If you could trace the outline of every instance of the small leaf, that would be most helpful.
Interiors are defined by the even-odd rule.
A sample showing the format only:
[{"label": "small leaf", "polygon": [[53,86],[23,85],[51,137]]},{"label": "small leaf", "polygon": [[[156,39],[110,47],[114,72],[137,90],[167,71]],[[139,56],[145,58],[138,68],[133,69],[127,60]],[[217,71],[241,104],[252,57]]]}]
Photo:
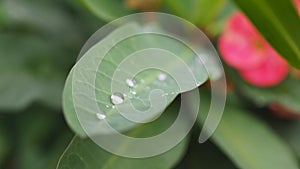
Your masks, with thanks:
[{"label": "small leaf", "polygon": [[[154,157],[146,158],[138,159],[140,158],[126,158],[112,154],[104,150],[97,145],[89,139],[81,139],[78,137],[74,137],[74,138],[61,158],[58,165],[57,169],[99,169],[97,168],[105,169],[118,168],[127,169],[138,168],[142,169],[145,168],[166,169],[170,169],[177,164],[185,152],[188,142],[187,138],[182,141],[177,146],[163,154]],[[126,133],[126,135],[136,138],[142,138],[158,134],[165,130],[170,125],[171,125],[176,118],[176,112],[178,108],[179,104],[174,104],[168,108],[160,118],[155,121],[151,123],[140,126],[133,129]],[[128,143],[124,142],[119,145],[119,149],[123,149]]]},{"label": "small leaf", "polygon": [[207,25],[205,25],[205,30],[209,32],[211,35],[216,37],[217,36],[223,31],[225,25],[228,18],[236,9],[235,4],[231,1],[226,1],[222,10],[220,10],[219,14],[217,16],[212,22]]},{"label": "small leaf", "polygon": [[134,159],[126,158],[114,155],[109,153],[101,148],[89,139],[82,140],[76,136],[72,141],[67,149],[63,155],[58,165],[57,169],[99,169],[97,168],[106,169],[116,168],[129,169],[135,168],[144,169],[152,168],[159,169],[171,169],[174,165],[178,163],[186,146],[186,142],[180,144],[171,150],[161,155],[154,157],[142,159]]},{"label": "small leaf", "polygon": [[206,26],[214,19],[215,19],[221,10],[226,1],[227,0],[184,0],[186,1],[178,0],[166,0],[165,2],[167,7],[171,8],[171,12],[179,16],[192,22],[193,23],[202,27]]},{"label": "small leaf", "polygon": [[[184,159],[179,165],[176,169],[237,169],[233,163],[224,154],[217,146],[212,143],[212,142],[208,141],[202,144],[200,144],[197,140],[198,135],[194,135],[197,137],[192,137],[189,145],[190,145],[188,150]],[[197,134],[199,133],[194,133]]]},{"label": "small leaf", "polygon": [[[5,161],[5,166],[14,166],[14,168],[31,169],[54,169],[60,156],[71,139],[73,134],[71,132],[65,124],[61,114],[56,112],[52,110],[47,107],[36,104],[32,106],[21,113],[17,115],[11,114],[1,114],[1,123],[3,127],[7,129],[5,132],[16,133],[12,135],[8,135],[9,141],[7,145],[6,143],[6,148],[13,146],[7,159],[13,158],[13,161]],[[11,168],[9,167],[3,167],[6,168]]]},{"label": "small leaf", "polygon": [[124,1],[116,0],[102,1],[104,0],[98,1],[100,0],[82,0],[91,11],[97,16],[102,19],[106,21],[111,21],[120,17],[125,16],[133,12],[133,11],[128,8],[125,4]]},{"label": "small leaf", "polygon": [[62,6],[60,2],[50,1],[30,0],[26,1],[18,0],[2,0],[0,3],[1,12],[0,13],[0,24],[13,26],[17,27],[21,25],[27,28],[33,28],[36,30],[41,30],[56,34],[63,32],[66,34],[68,34],[73,31],[72,25],[73,26],[75,25],[71,17]]},{"label": "small leaf", "polygon": [[293,5],[291,0],[269,1],[271,0],[253,0],[249,1],[241,0],[234,0],[237,5],[241,8],[262,34],[273,47],[292,65],[300,69],[300,33],[299,35],[300,20],[298,15]]},{"label": "small leaf", "polygon": [[[236,99],[234,95],[230,94],[227,101],[227,106],[225,109],[222,120],[212,138],[213,142],[225,152],[228,156],[239,168],[246,169],[280,169],[284,168],[295,169],[299,168],[295,155],[288,145],[268,126],[262,121],[250,113],[238,107],[239,100]],[[204,117],[200,116],[199,121],[201,125]],[[207,99],[202,99],[205,103],[209,103]],[[206,110],[201,110],[202,112]]]},{"label": "small leaf", "polygon": [[[34,36],[20,35],[18,36],[10,34],[0,34],[0,74],[1,78],[0,83],[0,109],[13,110],[18,110],[26,107],[34,101],[45,103],[55,108],[59,108],[61,105],[61,94],[63,87],[63,76],[64,68],[61,67],[60,63],[56,63],[57,60],[61,60],[61,53],[51,54],[55,50],[40,38]],[[55,52],[58,52],[57,48]],[[58,57],[51,57],[56,56]]]},{"label": "small leaf", "polygon": [[300,129],[300,125],[299,121],[295,120],[282,121],[282,120],[280,121],[276,121],[272,123],[272,125],[282,138],[288,142],[291,148],[293,148],[293,149],[297,155],[298,159],[300,159],[300,143],[299,145],[300,139],[300,134],[299,136]]},{"label": "small leaf", "polygon": [[9,142],[9,138],[8,140],[7,133],[3,130],[4,126],[3,128],[1,124],[0,133],[0,166],[3,166],[3,163],[8,153],[11,148],[11,144]]},{"label": "small leaf", "polygon": [[300,99],[300,92],[298,89],[299,84],[300,86],[300,81],[289,76],[282,82],[276,86],[267,88],[262,88],[251,85],[244,81],[234,70],[230,69],[229,68],[228,73],[230,76],[232,81],[235,83],[238,90],[241,94],[247,98],[252,100],[256,105],[261,106],[267,106],[271,103],[278,103],[283,106],[286,107],[295,112],[300,112],[300,107],[299,103]]}]

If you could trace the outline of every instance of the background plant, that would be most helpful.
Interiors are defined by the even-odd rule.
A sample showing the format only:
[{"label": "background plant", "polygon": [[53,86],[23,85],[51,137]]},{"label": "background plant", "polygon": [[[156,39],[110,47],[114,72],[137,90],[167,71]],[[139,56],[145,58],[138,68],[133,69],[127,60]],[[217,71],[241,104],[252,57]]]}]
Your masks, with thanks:
[{"label": "background plant", "polygon": [[[300,126],[298,121],[300,109],[299,73],[297,68],[300,68],[300,35],[298,31],[300,24],[296,9],[298,1],[236,0],[231,1],[221,0],[147,0],[143,1],[135,0],[108,0],[110,1],[82,0],[73,1],[67,0],[0,0],[0,111],[0,167],[7,169],[22,169],[55,168],[58,163],[58,168],[159,168],[163,169],[168,168],[221,168],[268,169],[299,168],[300,149],[299,144],[299,136]],[[213,137],[209,142],[202,144],[197,144],[197,137],[205,115],[199,117],[199,125],[195,126],[191,135],[174,149],[167,153],[160,156],[142,160],[121,158],[108,153],[98,147],[88,139],[82,139],[77,136],[83,134],[71,126],[75,121],[68,121],[68,126],[62,111],[62,93],[66,77],[71,68],[75,64],[76,58],[82,46],[89,36],[100,27],[112,20],[122,16],[141,11],[159,11],[174,14],[189,20],[203,30],[217,48],[219,36],[224,34],[225,25],[232,13],[239,11],[243,13],[254,26],[258,33],[289,65],[288,72],[283,80],[271,86],[260,87],[252,83],[244,81],[235,69],[224,63],[229,84],[227,104],[222,121]],[[146,131],[163,128],[172,122],[178,101],[176,100],[169,106],[164,117],[148,128],[142,129]],[[209,106],[208,86],[201,86],[202,112]],[[226,56],[220,51],[222,57]]]}]

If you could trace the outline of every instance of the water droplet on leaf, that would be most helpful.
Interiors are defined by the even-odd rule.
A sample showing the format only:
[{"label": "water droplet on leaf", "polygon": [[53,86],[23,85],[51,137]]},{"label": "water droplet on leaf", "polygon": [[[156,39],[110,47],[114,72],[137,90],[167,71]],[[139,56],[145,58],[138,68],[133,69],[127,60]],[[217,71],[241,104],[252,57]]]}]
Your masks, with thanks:
[{"label": "water droplet on leaf", "polygon": [[136,82],[132,79],[127,78],[126,80],[126,84],[130,87],[132,87],[130,88],[136,87]]},{"label": "water droplet on leaf", "polygon": [[136,95],[136,91],[129,91],[134,95]]},{"label": "water droplet on leaf", "polygon": [[123,94],[119,93],[113,93],[115,94],[111,95],[111,102],[115,105],[123,103],[124,99],[124,98]]},{"label": "water droplet on leaf", "polygon": [[106,118],[106,115],[105,115],[101,113],[96,113],[97,118],[100,120],[102,120]]},{"label": "water droplet on leaf", "polygon": [[164,81],[167,77],[167,75],[163,73],[161,73],[158,75],[158,79],[161,81]]}]

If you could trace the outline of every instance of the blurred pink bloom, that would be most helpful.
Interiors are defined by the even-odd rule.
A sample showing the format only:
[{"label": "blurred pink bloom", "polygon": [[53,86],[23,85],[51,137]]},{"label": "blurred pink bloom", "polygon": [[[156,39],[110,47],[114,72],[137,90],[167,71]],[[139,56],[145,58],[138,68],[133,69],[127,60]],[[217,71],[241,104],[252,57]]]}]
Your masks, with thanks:
[{"label": "blurred pink bloom", "polygon": [[258,64],[262,63],[264,59],[263,54],[264,56],[264,46],[266,43],[264,42],[259,34],[246,18],[240,13],[234,13],[229,19],[225,28],[223,35],[220,36],[219,41],[219,49],[222,55],[224,60],[230,65],[238,69],[251,69],[257,67]]},{"label": "blurred pink bloom", "polygon": [[225,61],[230,65],[238,70],[243,79],[251,84],[258,86],[263,87],[273,86],[281,82],[286,76],[288,72],[288,65],[284,59],[269,45],[255,28],[242,13],[236,12],[228,19],[227,24],[222,35],[220,36],[218,44],[220,53]]},{"label": "blurred pink bloom", "polygon": [[294,0],[295,5],[299,15],[300,15],[300,0]]},{"label": "blurred pink bloom", "polygon": [[284,59],[280,57],[276,51],[271,48],[268,49],[270,50],[266,52],[266,54],[264,62],[254,69],[248,70],[240,70],[239,72],[241,76],[242,76],[244,80],[254,85],[262,87],[266,87],[273,86],[279,83],[285,78],[288,73],[288,65]]}]

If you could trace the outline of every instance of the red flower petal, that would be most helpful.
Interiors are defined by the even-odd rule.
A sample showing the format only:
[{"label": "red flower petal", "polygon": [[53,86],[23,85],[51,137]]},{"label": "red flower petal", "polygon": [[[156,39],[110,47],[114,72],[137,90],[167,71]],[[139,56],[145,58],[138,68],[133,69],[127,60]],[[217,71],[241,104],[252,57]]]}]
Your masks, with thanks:
[{"label": "red flower petal", "polygon": [[244,80],[254,85],[262,87],[267,87],[276,85],[282,81],[286,76],[288,73],[288,65],[286,61],[282,58],[271,48],[269,48],[268,53],[268,59],[261,65],[257,68],[252,70],[242,71],[239,72],[241,76],[242,76]]},{"label": "red flower petal", "polygon": [[237,69],[242,77],[248,82],[254,85],[262,87],[272,86],[277,84],[281,82],[286,76],[288,72],[288,65],[286,61],[275,51],[259,33],[247,18],[241,13],[237,12],[232,15],[228,20],[224,32],[220,37],[218,43],[219,50],[224,61],[233,67]]},{"label": "red flower petal", "polygon": [[266,59],[265,54],[265,49],[268,45],[255,28],[242,13],[236,12],[229,18],[225,28],[224,33],[220,36],[218,44],[220,53],[221,53],[224,60],[230,65],[238,69],[246,70],[255,68],[259,66]]},{"label": "red flower petal", "polygon": [[299,16],[300,14],[300,0],[294,0],[294,3],[298,12]]},{"label": "red flower petal", "polygon": [[228,21],[225,28],[225,32],[230,31],[231,31],[238,34],[243,35],[246,37],[250,37],[254,35],[258,34],[258,33],[255,28],[248,20],[243,13],[239,12],[236,12],[232,14],[228,20]]},{"label": "red flower petal", "polygon": [[258,49],[258,47],[253,43],[256,43],[254,39],[252,39],[252,41],[245,37],[237,34],[231,33],[224,33],[219,39],[219,50],[222,55],[222,57],[227,63],[235,68],[244,70],[251,69],[252,69],[259,66],[266,59],[264,55],[264,49]]}]

